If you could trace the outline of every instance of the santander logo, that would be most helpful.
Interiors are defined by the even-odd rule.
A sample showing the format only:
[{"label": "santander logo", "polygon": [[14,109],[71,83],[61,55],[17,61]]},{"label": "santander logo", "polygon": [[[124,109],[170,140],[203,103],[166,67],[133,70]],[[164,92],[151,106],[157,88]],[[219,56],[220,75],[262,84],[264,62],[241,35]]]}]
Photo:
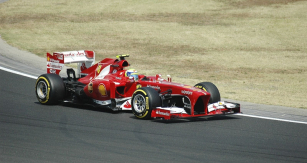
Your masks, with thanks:
[{"label": "santander logo", "polygon": [[170,116],[170,114],[166,112],[161,112],[159,109],[158,111],[157,109],[156,114],[167,116]]}]

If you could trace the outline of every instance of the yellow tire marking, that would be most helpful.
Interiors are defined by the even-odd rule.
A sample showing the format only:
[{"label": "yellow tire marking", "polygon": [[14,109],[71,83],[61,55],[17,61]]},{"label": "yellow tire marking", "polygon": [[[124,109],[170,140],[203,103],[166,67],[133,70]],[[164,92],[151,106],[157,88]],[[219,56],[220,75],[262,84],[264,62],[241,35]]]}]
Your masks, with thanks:
[{"label": "yellow tire marking", "polygon": [[149,101],[147,96],[146,99],[146,110],[149,110]]},{"label": "yellow tire marking", "polygon": [[202,89],[207,92],[209,92],[204,88],[206,87],[200,86],[202,85],[198,85],[195,87]]},{"label": "yellow tire marking", "polygon": [[[44,80],[47,84],[48,86],[48,90],[46,96],[46,100],[45,101],[41,101],[41,98],[40,101],[41,103],[45,103],[48,102],[49,98],[50,89],[50,85],[48,81],[45,77],[39,77],[36,82],[36,86],[37,84],[37,83],[40,79]],[[37,90],[37,87],[36,88]]]},{"label": "yellow tire marking", "polygon": [[147,95],[148,94],[144,91],[140,89],[139,89],[135,91],[134,94],[138,92],[142,92],[146,97]]}]

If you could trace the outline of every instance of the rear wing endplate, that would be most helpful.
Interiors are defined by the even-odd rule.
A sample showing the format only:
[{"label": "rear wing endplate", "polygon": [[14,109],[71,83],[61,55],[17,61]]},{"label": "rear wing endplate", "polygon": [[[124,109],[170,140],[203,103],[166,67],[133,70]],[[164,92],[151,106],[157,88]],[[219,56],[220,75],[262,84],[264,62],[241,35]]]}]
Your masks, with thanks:
[{"label": "rear wing endplate", "polygon": [[77,63],[77,73],[79,76],[80,77],[81,76],[81,72],[94,65],[95,61],[95,52],[93,51],[84,50],[80,50],[78,51],[74,51],[58,52],[54,52],[52,56],[50,53],[47,53],[47,73],[54,73],[59,75],[60,72],[64,66],[64,64]]}]

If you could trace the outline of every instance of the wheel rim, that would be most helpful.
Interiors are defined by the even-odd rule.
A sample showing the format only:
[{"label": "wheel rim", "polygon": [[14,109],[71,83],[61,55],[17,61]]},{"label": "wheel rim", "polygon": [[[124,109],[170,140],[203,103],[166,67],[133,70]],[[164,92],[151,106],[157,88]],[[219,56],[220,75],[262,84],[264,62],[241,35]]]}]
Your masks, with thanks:
[{"label": "wheel rim", "polygon": [[140,95],[141,94],[137,94],[134,98],[134,102],[133,104],[134,110],[138,113],[140,113],[144,111],[146,107],[146,105],[144,96]]},{"label": "wheel rim", "polygon": [[40,99],[44,99],[46,97],[47,93],[47,84],[43,81],[39,81],[41,82],[38,82],[36,89],[37,90],[37,94]]}]

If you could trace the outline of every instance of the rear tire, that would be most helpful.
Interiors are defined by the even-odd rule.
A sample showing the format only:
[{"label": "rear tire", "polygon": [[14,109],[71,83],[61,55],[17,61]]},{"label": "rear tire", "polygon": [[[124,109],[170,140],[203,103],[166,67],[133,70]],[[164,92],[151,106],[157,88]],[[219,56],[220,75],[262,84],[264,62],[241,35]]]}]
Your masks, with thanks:
[{"label": "rear tire", "polygon": [[210,93],[211,94],[210,98],[209,103],[213,103],[217,102],[221,100],[219,91],[218,89],[213,83],[209,82],[201,82],[203,83],[199,83],[194,86],[195,87],[199,88],[205,91]]},{"label": "rear tire", "polygon": [[149,87],[143,87],[138,89],[134,92],[134,93],[131,100],[132,111],[135,116],[140,119],[147,119],[151,118],[151,114],[152,110],[153,109],[157,107],[162,105],[161,97],[160,97],[158,92],[154,89]]},{"label": "rear tire", "polygon": [[48,105],[57,104],[62,101],[63,101],[65,94],[65,88],[64,83],[62,79],[59,75],[55,74],[44,74],[40,76],[39,76],[36,82],[35,89],[36,96],[39,102],[42,104]]}]

